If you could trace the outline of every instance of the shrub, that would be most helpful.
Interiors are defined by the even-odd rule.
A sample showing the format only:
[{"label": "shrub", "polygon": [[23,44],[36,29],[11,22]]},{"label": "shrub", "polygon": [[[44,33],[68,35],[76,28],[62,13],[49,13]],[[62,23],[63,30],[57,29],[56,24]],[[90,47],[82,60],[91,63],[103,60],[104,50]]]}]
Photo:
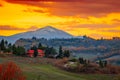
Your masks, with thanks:
[{"label": "shrub", "polygon": [[22,72],[18,66],[14,63],[12,62],[7,62],[9,63],[0,64],[0,79],[3,80],[25,80],[25,78],[22,73]]},{"label": "shrub", "polygon": [[77,59],[73,58],[73,59],[68,60],[72,62],[77,62]]}]

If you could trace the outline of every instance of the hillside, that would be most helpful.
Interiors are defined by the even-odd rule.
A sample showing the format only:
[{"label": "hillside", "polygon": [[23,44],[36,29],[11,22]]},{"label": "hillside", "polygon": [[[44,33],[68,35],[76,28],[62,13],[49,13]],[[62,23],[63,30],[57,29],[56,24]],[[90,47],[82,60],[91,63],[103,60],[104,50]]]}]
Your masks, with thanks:
[{"label": "hillside", "polygon": [[0,63],[6,62],[8,61],[12,61],[18,64],[26,76],[27,80],[49,80],[47,79],[52,80],[62,80],[60,79],[67,80],[113,80],[115,76],[114,75],[100,74],[80,74],[72,73],[65,71],[62,70],[55,67],[50,64],[46,63],[54,60],[48,59],[32,58],[16,57],[3,57],[5,58],[0,57]]},{"label": "hillside", "polygon": [[[107,39],[109,40],[104,39],[96,40],[89,37],[84,36],[83,38],[77,38],[61,39],[50,39],[48,40],[44,38],[30,39],[24,39],[22,38],[16,41],[15,44],[17,46],[22,46],[26,48],[27,49],[29,49],[32,44],[35,44],[36,46],[40,43],[45,46],[49,46],[54,47],[57,49],[58,49],[60,45],[63,46],[64,49],[66,49],[70,50],[73,55],[77,57],[82,57],[92,60],[90,59],[94,60],[92,59],[97,60],[94,58],[98,58],[98,56],[101,56],[101,59],[106,59],[112,57],[116,55],[120,55],[119,48],[120,50],[120,39]],[[116,59],[119,61],[120,61],[120,60]],[[117,63],[119,63],[118,61]]]}]

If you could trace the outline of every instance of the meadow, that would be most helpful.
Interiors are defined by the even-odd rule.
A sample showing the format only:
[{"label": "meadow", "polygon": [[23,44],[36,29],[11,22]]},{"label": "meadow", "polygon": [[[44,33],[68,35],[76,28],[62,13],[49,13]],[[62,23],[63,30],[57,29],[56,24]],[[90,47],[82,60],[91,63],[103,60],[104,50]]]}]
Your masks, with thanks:
[{"label": "meadow", "polygon": [[0,57],[0,63],[7,62],[11,62],[11,61],[16,63],[22,70],[24,75],[26,76],[26,80],[114,80],[114,77],[117,75],[107,74],[80,74],[68,72],[60,69],[52,65],[50,62],[54,62],[56,61],[52,59],[38,58],[32,58],[16,57]]}]

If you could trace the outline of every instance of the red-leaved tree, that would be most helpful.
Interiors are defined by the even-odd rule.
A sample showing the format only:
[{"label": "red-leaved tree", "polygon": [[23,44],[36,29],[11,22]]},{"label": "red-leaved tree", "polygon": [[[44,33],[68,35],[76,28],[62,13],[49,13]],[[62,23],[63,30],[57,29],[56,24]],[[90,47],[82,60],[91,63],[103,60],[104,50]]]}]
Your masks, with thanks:
[{"label": "red-leaved tree", "polygon": [[25,77],[22,73],[21,69],[13,62],[10,62],[6,63],[0,64],[0,80],[25,80]]}]

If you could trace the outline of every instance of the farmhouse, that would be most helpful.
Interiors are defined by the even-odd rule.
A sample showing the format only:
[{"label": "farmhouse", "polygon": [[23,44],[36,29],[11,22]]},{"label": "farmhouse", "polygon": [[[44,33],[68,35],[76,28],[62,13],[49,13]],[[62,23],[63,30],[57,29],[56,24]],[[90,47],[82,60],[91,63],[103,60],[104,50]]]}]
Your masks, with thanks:
[{"label": "farmhouse", "polygon": [[28,50],[27,54],[29,57],[33,57],[34,54],[34,50]]},{"label": "farmhouse", "polygon": [[38,49],[38,57],[44,57],[45,55],[44,51],[40,49]]},{"label": "farmhouse", "polygon": [[[40,49],[36,50],[38,51],[38,55],[36,56],[40,57],[44,57],[45,55],[44,51]],[[33,50],[29,50],[28,49],[27,54],[29,57],[33,57],[34,56],[34,52],[36,51]]]}]

